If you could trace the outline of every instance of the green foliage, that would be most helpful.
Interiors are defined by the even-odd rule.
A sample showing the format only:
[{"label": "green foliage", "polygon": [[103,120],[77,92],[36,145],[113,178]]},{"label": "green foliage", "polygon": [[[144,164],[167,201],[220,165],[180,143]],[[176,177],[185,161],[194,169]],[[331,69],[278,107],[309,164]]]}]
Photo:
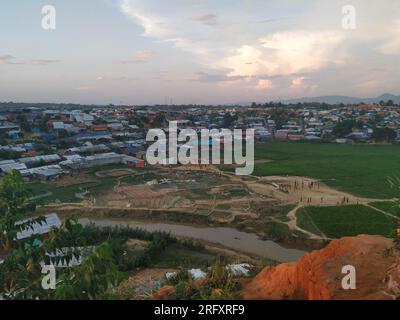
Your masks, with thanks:
[{"label": "green foliage", "polygon": [[17,116],[17,120],[20,125],[21,129],[25,132],[29,132],[28,133],[32,132],[32,128],[31,123],[29,123],[25,114],[20,114]]},{"label": "green foliage", "polygon": [[302,228],[318,234],[322,233],[331,238],[338,238],[346,236],[356,236],[360,234],[382,235],[386,237],[394,237],[395,223],[395,219],[373,209],[362,205],[357,206],[353,205],[352,206],[328,207],[308,207],[301,209],[297,212],[298,221],[298,225]]},{"label": "green foliage", "polygon": [[[0,159],[9,160],[17,159],[21,157],[22,153],[13,151],[11,150],[0,150]],[[7,142],[3,143],[0,144],[7,144]]]},{"label": "green foliage", "polygon": [[124,276],[118,269],[113,258],[113,251],[111,246],[105,242],[95,248],[94,253],[84,260],[82,264],[76,267],[66,269],[57,280],[56,290],[52,293],[55,299],[70,300],[68,299],[90,300],[111,298],[118,284],[123,280]]},{"label": "green foliage", "polygon": [[218,258],[218,254],[211,252],[207,250],[202,246],[198,245],[191,247],[186,246],[186,244],[179,242],[170,245],[157,255],[156,259],[152,262],[151,267],[162,268],[180,268],[185,267],[190,268],[202,266],[209,266],[213,264]]},{"label": "green foliage", "polygon": [[16,222],[22,220],[28,212],[35,210],[35,204],[29,201],[30,193],[20,173],[14,170],[3,178],[0,182],[0,245],[6,250],[10,249],[14,244],[17,233],[31,224],[35,222],[33,221],[27,222],[23,224],[16,225]]},{"label": "green foliage", "polygon": [[344,120],[346,121],[339,122],[335,127],[333,130],[332,134],[337,137],[339,138],[343,138],[347,135],[351,133],[353,128],[357,128],[360,129],[362,128],[364,124],[362,122],[353,120]]},{"label": "green foliage", "polygon": [[374,131],[372,137],[375,141],[380,142],[390,142],[394,140],[395,140],[396,136],[397,136],[396,133],[393,129],[384,127],[386,128],[374,128]]},{"label": "green foliage", "polygon": [[289,121],[290,120],[290,116],[288,110],[284,108],[273,108],[270,112],[270,118],[275,121],[276,127],[277,129],[281,129],[283,125]]},{"label": "green foliage", "polygon": [[225,267],[225,261],[220,260],[213,264],[207,274],[206,278],[198,281],[194,281],[190,274],[186,271],[180,271],[173,277],[167,281],[167,284],[175,286],[175,293],[169,298],[176,300],[231,300],[240,299],[240,284],[235,279],[231,272]]},{"label": "green foliage", "polygon": [[270,237],[281,240],[286,239],[292,237],[292,233],[288,226],[286,224],[277,222],[267,222],[265,228],[265,233]]},{"label": "green foliage", "polygon": [[232,128],[235,123],[238,119],[238,118],[237,114],[233,115],[231,115],[231,113],[227,112],[229,113],[225,113],[223,120],[223,127],[226,128]]}]

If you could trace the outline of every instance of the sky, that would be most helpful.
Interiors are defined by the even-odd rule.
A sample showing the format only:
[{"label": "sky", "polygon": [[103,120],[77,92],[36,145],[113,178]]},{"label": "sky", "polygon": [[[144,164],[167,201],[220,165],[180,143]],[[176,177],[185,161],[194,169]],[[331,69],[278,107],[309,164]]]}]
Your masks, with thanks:
[{"label": "sky", "polygon": [[[92,104],[124,104],[131,105],[175,103],[212,104],[275,100],[326,95],[344,95],[360,97],[373,97],[385,93],[400,94],[400,0],[367,1],[363,0],[108,0],[77,0],[0,0],[0,101],[37,102],[56,102]],[[51,4],[56,10],[56,30],[45,30],[42,26],[42,7]],[[348,11],[348,4],[356,11]]]}]

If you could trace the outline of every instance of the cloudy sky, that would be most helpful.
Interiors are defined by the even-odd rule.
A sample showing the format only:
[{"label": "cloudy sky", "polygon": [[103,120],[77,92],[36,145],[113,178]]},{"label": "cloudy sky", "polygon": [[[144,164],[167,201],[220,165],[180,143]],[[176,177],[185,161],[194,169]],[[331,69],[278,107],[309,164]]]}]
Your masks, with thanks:
[{"label": "cloudy sky", "polygon": [[[400,0],[367,1],[363,0],[187,0],[46,0],[0,0],[0,101],[148,104],[163,103],[230,103],[246,101],[264,101],[308,96],[341,95],[371,97],[388,92],[400,95]],[[51,31],[42,29],[42,6],[52,4],[56,10],[56,29]],[[356,29],[343,28],[344,5],[352,5],[356,10]]]}]

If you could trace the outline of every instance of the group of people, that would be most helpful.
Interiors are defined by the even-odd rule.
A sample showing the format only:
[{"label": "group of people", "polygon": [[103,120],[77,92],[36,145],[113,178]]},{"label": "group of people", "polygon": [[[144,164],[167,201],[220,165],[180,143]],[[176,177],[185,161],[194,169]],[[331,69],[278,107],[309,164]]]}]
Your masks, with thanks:
[{"label": "group of people", "polygon": [[[288,193],[292,191],[301,191],[306,189],[313,190],[320,190],[320,181],[314,180],[310,181],[306,181],[302,180],[302,181],[295,180],[294,182],[290,183],[283,184],[279,184],[279,190]],[[316,199],[312,197],[306,197],[302,195],[300,199],[300,203],[305,203],[309,205],[315,203],[324,204],[325,198],[322,196]],[[344,196],[342,199],[337,201],[337,206],[349,204],[351,203],[351,198]]]},{"label": "group of people", "polygon": [[303,190],[306,188],[308,188],[310,190],[319,190],[320,186],[320,182],[318,181],[306,181],[308,182],[302,181],[300,182],[296,180],[292,185],[292,183],[284,184],[280,184],[279,187],[280,190],[285,192],[287,193],[290,191],[295,190],[293,191]]}]

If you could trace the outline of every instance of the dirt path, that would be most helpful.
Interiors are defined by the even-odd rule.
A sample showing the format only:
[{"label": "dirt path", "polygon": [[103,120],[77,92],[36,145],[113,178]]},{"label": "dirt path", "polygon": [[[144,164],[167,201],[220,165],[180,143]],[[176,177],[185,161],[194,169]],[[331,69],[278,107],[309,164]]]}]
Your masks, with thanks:
[{"label": "dirt path", "polygon": [[[310,239],[315,240],[329,240],[325,235],[321,236],[317,235],[299,227],[297,224],[297,211],[305,206],[300,204],[297,206],[289,212],[287,216],[290,220],[287,223],[288,227],[292,230],[296,230],[301,232],[307,235]],[[321,234],[323,234],[322,231]]]},{"label": "dirt path", "polygon": [[363,204],[366,206],[377,211],[382,213],[387,216],[395,219],[397,219],[400,217],[391,214],[385,211],[371,205],[367,203],[368,204]]}]

